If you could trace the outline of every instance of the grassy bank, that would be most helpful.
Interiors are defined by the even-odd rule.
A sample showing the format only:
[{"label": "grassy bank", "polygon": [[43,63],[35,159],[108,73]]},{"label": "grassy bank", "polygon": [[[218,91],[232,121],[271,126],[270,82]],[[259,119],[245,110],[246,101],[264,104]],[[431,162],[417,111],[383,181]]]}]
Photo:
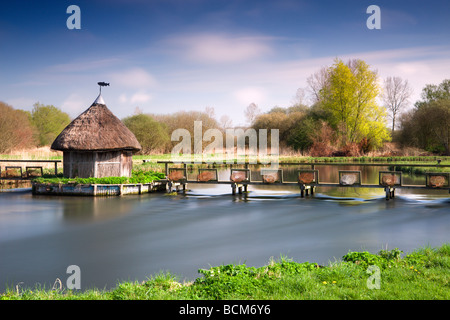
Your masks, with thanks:
[{"label": "grassy bank", "polygon": [[[279,164],[288,163],[353,163],[357,164],[384,163],[391,165],[400,164],[431,164],[435,165],[439,159],[441,165],[450,165],[450,157],[446,156],[403,156],[381,157],[368,157],[364,156],[360,157],[307,157],[279,156]],[[164,165],[156,163],[159,161],[171,161],[171,154],[164,154],[162,155],[133,155],[133,164],[135,168],[149,169],[158,172],[164,172]],[[428,172],[450,172],[450,168],[422,167],[397,167],[396,170],[400,170],[406,173],[411,173],[422,174]],[[226,159],[221,161],[216,161],[216,163],[226,163]],[[237,158],[233,161],[237,162]],[[143,160],[147,160],[144,164]]]},{"label": "grassy bank", "polygon": [[[412,300],[431,299],[446,300],[450,299],[450,243],[437,248],[425,247],[406,254],[397,249],[388,251],[382,250],[376,254],[365,252],[350,252],[339,261],[331,262],[325,266],[307,262],[299,263],[283,257],[277,260],[271,260],[267,265],[257,268],[239,264],[224,265],[199,270],[201,276],[191,283],[180,282],[176,276],[168,272],[157,274],[142,282],[121,282],[111,291],[92,289],[79,292],[65,289],[54,290],[39,288],[31,289],[13,288],[0,295],[0,299],[9,300],[58,300],[62,299],[99,300],[131,300],[144,299],[157,300],[166,299],[175,300],[184,299],[189,300],[230,299],[249,300],[253,299],[262,300],[272,299],[279,300],[287,299],[294,300],[374,300],[382,299],[397,300]],[[378,266],[378,271],[368,273],[368,266]]]},{"label": "grassy bank", "polygon": [[[439,158],[442,164],[450,164],[450,156],[392,156],[388,157],[376,156],[347,157],[320,157],[298,156],[287,156],[279,155],[279,163],[286,162],[339,162],[337,163],[344,162],[367,163],[374,162],[389,163],[393,162],[398,163],[407,163],[416,162],[431,163],[435,164]],[[161,154],[157,155],[133,155],[133,160],[138,161],[149,160],[153,162],[162,161],[171,161],[172,157],[171,154]],[[224,160],[221,162],[225,162],[225,158]]]},{"label": "grassy bank", "polygon": [[[404,166],[400,167],[396,167],[395,170],[398,171],[402,171],[403,173],[414,174],[418,175],[428,173],[437,173],[450,172],[450,167],[430,167],[410,166]],[[444,164],[448,164],[450,163],[446,163]],[[392,170],[392,168],[389,169]]]}]

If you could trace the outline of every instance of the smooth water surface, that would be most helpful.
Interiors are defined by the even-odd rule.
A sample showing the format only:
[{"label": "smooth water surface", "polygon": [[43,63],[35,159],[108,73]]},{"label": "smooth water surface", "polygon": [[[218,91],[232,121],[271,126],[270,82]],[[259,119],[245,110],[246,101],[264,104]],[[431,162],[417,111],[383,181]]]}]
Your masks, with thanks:
[{"label": "smooth water surface", "polygon": [[0,193],[0,293],[7,287],[34,287],[36,283],[50,289],[58,277],[65,286],[67,277],[66,270],[69,265],[78,265],[81,270],[81,289],[114,287],[121,280],[142,281],[162,270],[168,270],[179,276],[181,280],[192,280],[199,276],[196,270],[221,264],[240,263],[257,267],[267,264],[270,258],[278,258],[282,255],[299,262],[309,261],[325,264],[339,259],[350,250],[367,250],[375,253],[379,250],[398,248],[406,252],[425,246],[439,246],[450,241],[450,203],[448,192],[429,190],[398,190],[395,199],[386,202],[383,189],[331,188],[319,188],[313,197],[300,198],[297,187],[275,186],[251,186],[248,195],[231,195],[230,185],[191,185],[186,194],[170,195],[161,193],[105,198],[41,196],[33,196],[29,190]]}]

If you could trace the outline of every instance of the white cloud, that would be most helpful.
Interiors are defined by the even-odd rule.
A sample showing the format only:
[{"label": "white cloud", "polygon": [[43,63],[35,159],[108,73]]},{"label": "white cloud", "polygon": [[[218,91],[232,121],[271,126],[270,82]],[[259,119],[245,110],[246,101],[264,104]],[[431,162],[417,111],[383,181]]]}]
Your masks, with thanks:
[{"label": "white cloud", "polygon": [[119,102],[124,103],[126,103],[128,100],[126,94],[121,94],[119,97]]},{"label": "white cloud", "polygon": [[130,101],[132,103],[143,103],[147,102],[151,100],[152,96],[144,92],[137,92],[131,96]]},{"label": "white cloud", "polygon": [[264,103],[267,98],[267,96],[264,89],[257,87],[247,87],[238,90],[233,93],[234,98],[242,105],[248,105],[251,103],[255,103],[257,104]]},{"label": "white cloud", "polygon": [[145,103],[151,100],[152,98],[152,96],[146,92],[144,91],[140,91],[133,94],[129,97],[125,94],[124,93],[119,96],[119,101],[124,104],[128,104],[129,103],[134,104]]},{"label": "white cloud", "polygon": [[108,81],[113,85],[135,88],[146,88],[154,86],[156,82],[155,78],[147,71],[141,68],[134,68],[126,70],[120,72],[114,73],[107,75]]},{"label": "white cloud", "polygon": [[164,44],[168,44],[172,51],[185,57],[189,60],[196,62],[207,63],[235,63],[247,61],[253,59],[262,57],[272,52],[272,50],[268,42],[272,38],[257,36],[238,36],[222,34],[203,33],[203,34],[178,35],[166,40]]},{"label": "white cloud", "polygon": [[79,94],[70,94],[62,103],[60,109],[63,111],[68,113],[72,118],[76,117],[90,106],[94,101],[94,100],[91,101],[87,103],[86,99],[82,98]]}]

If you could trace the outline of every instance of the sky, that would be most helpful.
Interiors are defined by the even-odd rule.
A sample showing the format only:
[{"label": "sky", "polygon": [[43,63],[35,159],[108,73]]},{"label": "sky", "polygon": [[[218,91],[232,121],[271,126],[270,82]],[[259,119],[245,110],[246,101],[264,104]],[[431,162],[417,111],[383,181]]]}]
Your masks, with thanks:
[{"label": "sky", "polygon": [[[204,111],[206,107],[213,108],[217,119],[224,115],[231,117],[234,125],[245,125],[244,109],[253,102],[264,112],[276,106],[288,107],[295,103],[297,89],[307,90],[307,77],[323,68],[331,66],[335,59],[363,59],[383,79],[389,76],[397,76],[407,80],[414,90],[411,105],[419,99],[423,87],[427,84],[438,84],[450,77],[450,1],[357,0],[351,1],[267,0],[150,0],[28,1],[18,0],[3,2],[0,8],[0,100],[18,109],[31,110],[36,102],[57,106],[74,118],[89,107],[99,94],[98,81],[108,82],[111,86],[102,88],[102,95],[109,109],[120,118],[133,115],[138,107],[143,113],[164,114],[180,111]],[[380,29],[369,29],[366,23],[373,13],[366,13],[370,4],[380,7]],[[73,11],[67,12],[69,5],[77,5],[80,9],[80,29],[69,29],[66,22],[73,22]]]}]

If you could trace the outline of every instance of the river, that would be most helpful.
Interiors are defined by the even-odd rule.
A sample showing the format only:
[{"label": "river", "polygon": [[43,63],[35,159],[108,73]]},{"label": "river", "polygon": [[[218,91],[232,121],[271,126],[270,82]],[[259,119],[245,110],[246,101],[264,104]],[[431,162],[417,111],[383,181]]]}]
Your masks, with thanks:
[{"label": "river", "polygon": [[[33,196],[28,189],[18,189],[8,192],[0,192],[0,293],[7,288],[42,286],[50,289],[57,278],[65,285],[69,276],[66,272],[68,265],[80,266],[82,289],[115,287],[119,281],[143,281],[161,271],[166,270],[178,275],[181,280],[192,280],[199,276],[196,270],[221,264],[240,263],[257,267],[267,264],[270,258],[285,256],[299,262],[310,261],[324,265],[339,259],[349,251],[367,250],[375,253],[382,249],[398,248],[406,253],[424,246],[439,246],[450,241],[450,200],[448,191],[426,190],[397,190],[395,199],[386,201],[383,189],[355,188],[318,188],[314,196],[301,198],[297,187],[279,186],[250,186],[248,194],[232,195],[230,185],[190,184],[186,194],[171,195],[160,193],[114,197],[79,197]],[[363,181],[377,179],[380,168],[364,167],[362,171]],[[336,172],[320,168],[321,181],[332,181]],[[420,182],[423,177],[403,177],[406,181]],[[220,171],[222,177],[228,173]]]}]

